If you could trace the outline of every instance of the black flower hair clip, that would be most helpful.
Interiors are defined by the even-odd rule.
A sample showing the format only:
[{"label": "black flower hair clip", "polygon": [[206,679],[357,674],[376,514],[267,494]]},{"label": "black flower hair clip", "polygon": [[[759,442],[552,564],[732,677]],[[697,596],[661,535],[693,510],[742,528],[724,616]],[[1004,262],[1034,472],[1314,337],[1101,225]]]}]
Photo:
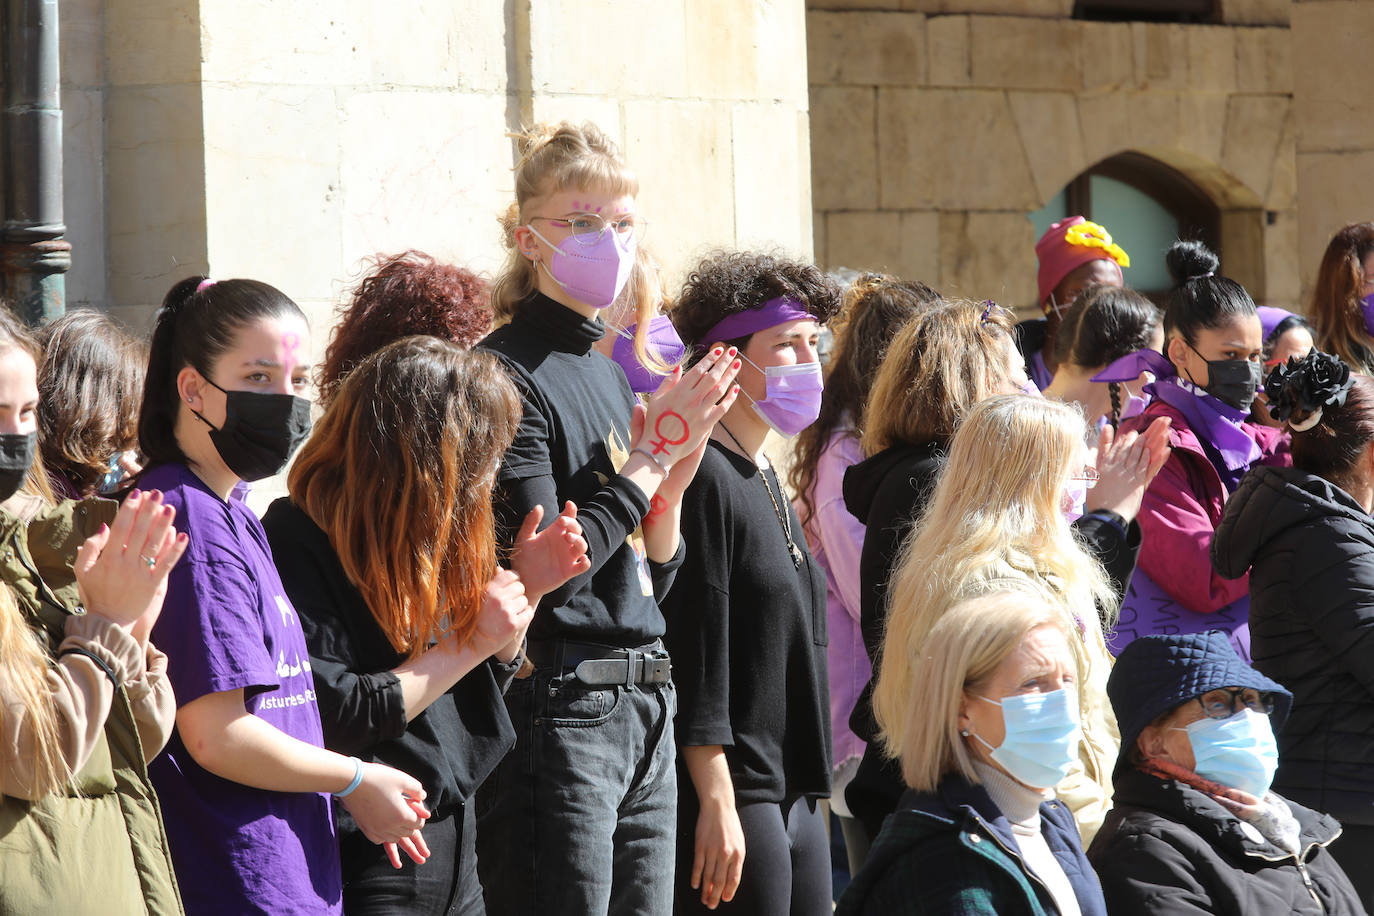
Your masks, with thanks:
[{"label": "black flower hair clip", "polygon": [[1299,432],[1312,428],[1320,421],[1325,408],[1344,404],[1352,383],[1350,367],[1338,357],[1314,349],[1301,359],[1290,357],[1287,363],[1275,367],[1266,380],[1264,386],[1271,416],[1278,421],[1284,421],[1297,414],[1301,419],[1289,423],[1290,429]]}]

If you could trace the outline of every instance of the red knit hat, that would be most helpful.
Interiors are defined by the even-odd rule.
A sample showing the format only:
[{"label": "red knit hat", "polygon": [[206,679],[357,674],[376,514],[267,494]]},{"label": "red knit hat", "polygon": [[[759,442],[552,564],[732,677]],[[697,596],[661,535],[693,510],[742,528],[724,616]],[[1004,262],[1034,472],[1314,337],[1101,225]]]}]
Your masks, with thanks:
[{"label": "red knit hat", "polygon": [[1038,277],[1039,303],[1043,306],[1052,292],[1066,276],[1081,265],[1097,260],[1107,260],[1115,266],[1119,278],[1123,267],[1130,267],[1129,255],[1115,243],[1105,228],[1080,216],[1072,216],[1053,224],[1042,236],[1035,246],[1038,263]]}]

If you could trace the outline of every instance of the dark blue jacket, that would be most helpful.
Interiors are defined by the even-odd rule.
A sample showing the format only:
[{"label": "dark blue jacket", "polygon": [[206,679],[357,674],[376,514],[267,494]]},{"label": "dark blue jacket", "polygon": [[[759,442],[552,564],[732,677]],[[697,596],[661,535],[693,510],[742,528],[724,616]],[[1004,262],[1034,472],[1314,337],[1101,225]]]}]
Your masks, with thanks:
[{"label": "dark blue jacket", "polygon": [[[867,914],[966,916],[977,914],[1055,916],[1059,912],[1046,886],[1029,871],[1020,854],[1009,823],[980,785],[973,785],[957,774],[947,775],[933,795],[907,791],[897,811],[887,819],[864,864],[837,905],[836,916]],[[1083,916],[1106,916],[1107,911],[1099,882],[1083,851],[1079,833],[1068,807],[1056,800],[1040,805],[1042,834],[1072,886]]]}]

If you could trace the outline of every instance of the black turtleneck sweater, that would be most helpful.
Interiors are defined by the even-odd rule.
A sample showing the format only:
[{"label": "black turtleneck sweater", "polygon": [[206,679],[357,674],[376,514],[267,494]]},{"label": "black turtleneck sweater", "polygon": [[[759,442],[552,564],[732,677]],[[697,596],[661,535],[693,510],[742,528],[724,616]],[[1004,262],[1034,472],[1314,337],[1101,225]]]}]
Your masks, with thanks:
[{"label": "black turtleneck sweater", "polygon": [[640,524],[650,504],[638,486],[618,473],[630,454],[629,425],[635,402],[622,369],[592,347],[604,335],[604,324],[586,318],[537,292],[521,304],[513,321],[490,334],[480,345],[501,357],[520,395],[524,415],[498,474],[496,509],[502,541],[507,548],[527,513],[536,505],[543,505],[545,527],[555,519],[568,499],[575,503],[592,567],[542,599],[529,632],[532,639],[562,638],[628,648],[648,643],[664,634],[664,621],[654,595],[663,595],[683,557],[682,546],[669,564],[656,564],[646,558]]}]

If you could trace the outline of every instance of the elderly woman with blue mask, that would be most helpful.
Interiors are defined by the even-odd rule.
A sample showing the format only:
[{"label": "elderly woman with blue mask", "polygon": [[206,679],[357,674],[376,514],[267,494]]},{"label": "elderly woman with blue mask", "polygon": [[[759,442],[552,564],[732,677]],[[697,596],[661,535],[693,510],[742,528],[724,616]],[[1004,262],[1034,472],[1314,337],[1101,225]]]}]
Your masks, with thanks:
[{"label": "elderly woman with blue mask", "polygon": [[1269,791],[1279,761],[1273,728],[1281,724],[1292,704],[1292,693],[1241,661],[1224,632],[1215,630],[1197,634],[1144,636],[1129,644],[1118,658],[1106,687],[1122,733],[1122,750],[1114,771],[1114,806],[1088,852],[1101,881],[1111,914],[1362,914],[1366,912],[1349,880],[1326,848],[1340,833],[1340,824],[1330,816],[1302,807]]}]

